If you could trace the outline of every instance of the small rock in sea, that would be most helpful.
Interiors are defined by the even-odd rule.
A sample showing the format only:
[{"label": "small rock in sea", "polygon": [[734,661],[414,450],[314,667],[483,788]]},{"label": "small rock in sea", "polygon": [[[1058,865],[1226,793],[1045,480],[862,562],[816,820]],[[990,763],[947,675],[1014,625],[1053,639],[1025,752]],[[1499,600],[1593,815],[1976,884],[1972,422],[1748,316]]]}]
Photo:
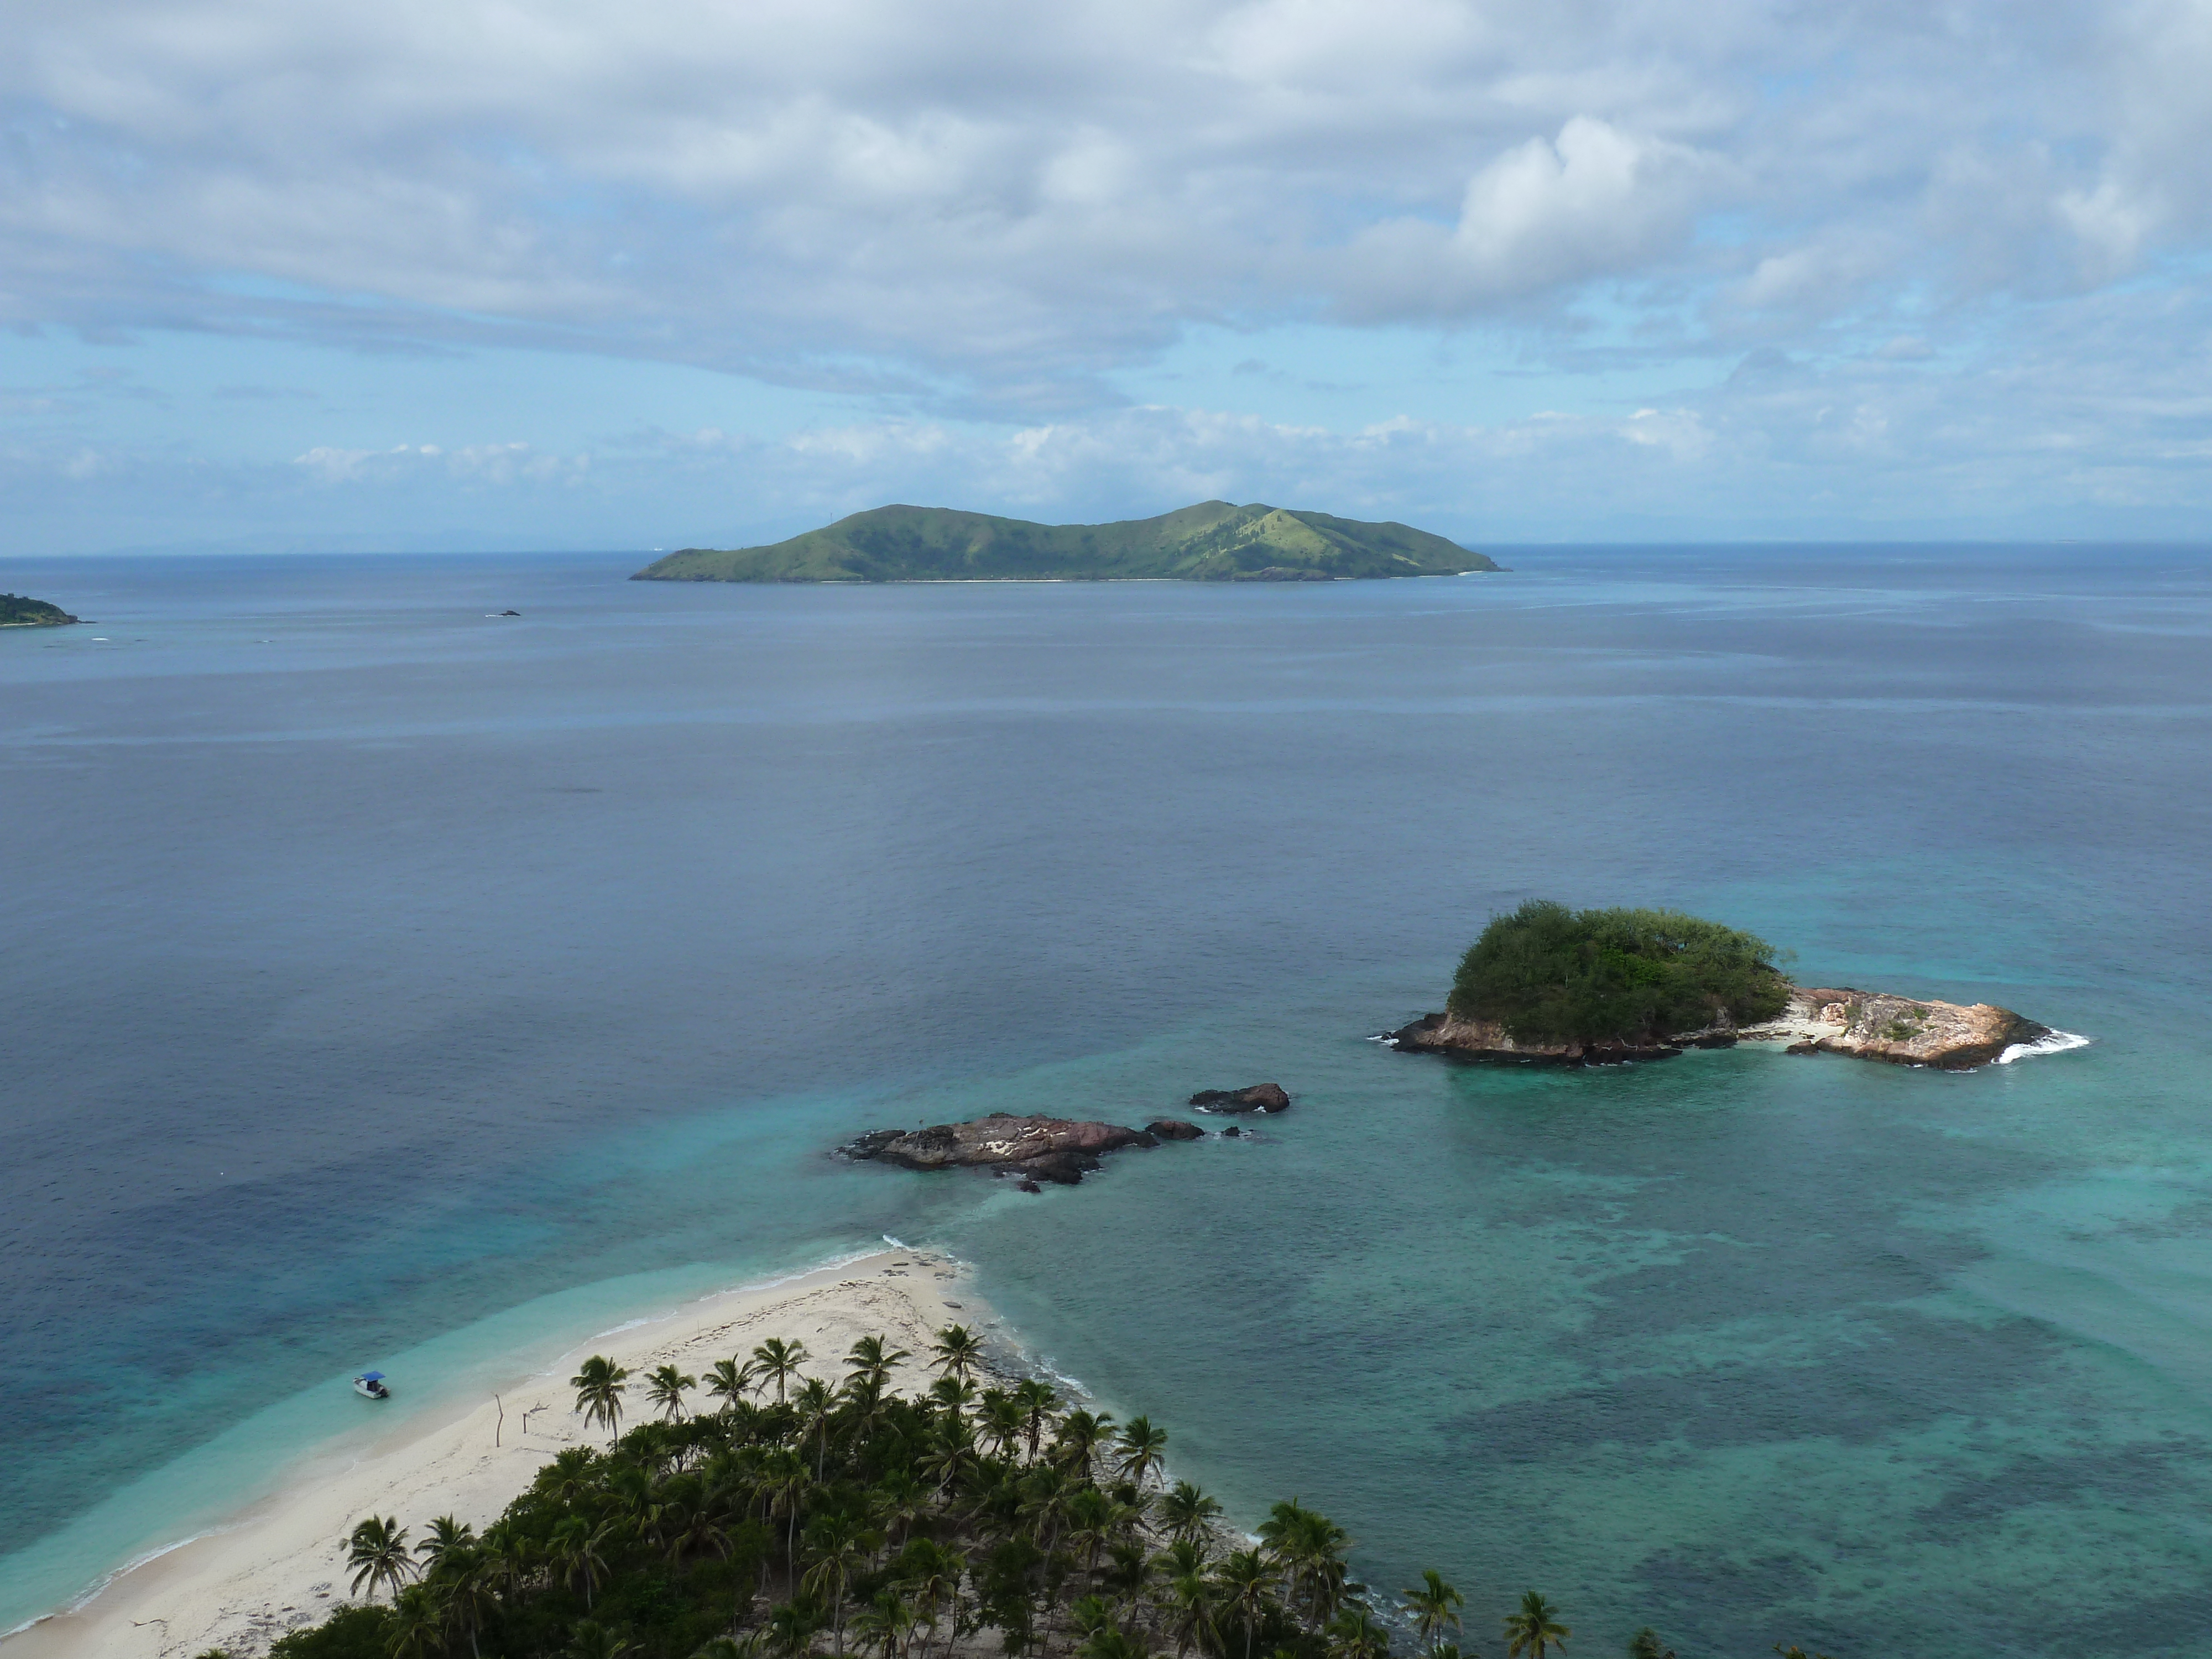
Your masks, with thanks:
[{"label": "small rock in sea", "polygon": [[1146,1125],[1146,1132],[1165,1140],[1188,1140],[1202,1138],[1205,1132],[1200,1127],[1183,1121],[1167,1119],[1159,1119]]},{"label": "small rock in sea", "polygon": [[1019,1183],[1018,1191],[1032,1194],[1041,1194],[1042,1189],[1035,1179],[1024,1179]]},{"label": "small rock in sea", "polygon": [[1276,1113],[1288,1109],[1291,1098],[1278,1083],[1264,1083],[1231,1091],[1216,1090],[1201,1091],[1189,1097],[1188,1105],[1216,1112],[1235,1113],[1255,1110],[1265,1113]]},{"label": "small rock in sea", "polygon": [[1816,1055],[1821,1051],[1819,1043],[1813,1041],[1802,1041],[1789,1044],[1784,1050],[1785,1054],[1801,1055]]},{"label": "small rock in sea", "polygon": [[1221,1133],[1225,1137],[1231,1138],[1240,1138],[1243,1133],[1240,1127],[1233,1124],[1222,1130]]}]

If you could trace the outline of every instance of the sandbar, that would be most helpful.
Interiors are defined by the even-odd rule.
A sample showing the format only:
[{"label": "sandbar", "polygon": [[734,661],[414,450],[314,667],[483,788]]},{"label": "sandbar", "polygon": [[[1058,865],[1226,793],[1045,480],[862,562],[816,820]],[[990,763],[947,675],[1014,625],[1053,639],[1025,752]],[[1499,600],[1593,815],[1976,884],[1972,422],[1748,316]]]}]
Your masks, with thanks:
[{"label": "sandbar", "polygon": [[981,1330],[995,1319],[968,1286],[965,1267],[939,1252],[888,1248],[760,1288],[729,1290],[581,1340],[549,1370],[520,1371],[495,1401],[410,1417],[367,1452],[311,1453],[288,1468],[276,1491],[218,1528],[115,1576],[89,1598],[0,1642],[0,1659],[192,1659],[212,1647],[248,1659],[290,1629],[316,1621],[348,1598],[347,1535],[368,1515],[394,1516],[417,1537],[431,1517],[447,1514],[481,1529],[520,1493],[554,1454],[574,1443],[605,1443],[604,1430],[586,1430],[565,1382],[578,1358],[603,1352],[633,1373],[626,1424],[647,1413],[642,1373],[669,1361],[701,1377],[717,1358],[745,1356],[771,1335],[804,1342],[811,1355],[805,1371],[836,1380],[846,1350],[861,1335],[880,1335],[912,1355],[896,1375],[901,1389],[926,1387],[928,1346],[935,1332],[955,1322]]}]

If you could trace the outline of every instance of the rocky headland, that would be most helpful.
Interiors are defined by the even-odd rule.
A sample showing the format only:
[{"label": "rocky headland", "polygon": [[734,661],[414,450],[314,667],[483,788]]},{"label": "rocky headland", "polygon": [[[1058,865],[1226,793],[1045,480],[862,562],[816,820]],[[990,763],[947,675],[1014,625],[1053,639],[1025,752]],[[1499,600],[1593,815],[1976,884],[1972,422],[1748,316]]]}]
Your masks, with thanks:
[{"label": "rocky headland", "polygon": [[[912,1131],[883,1130],[866,1134],[839,1150],[847,1157],[860,1161],[880,1161],[917,1170],[984,1167],[997,1175],[1018,1177],[1025,1183],[1079,1184],[1085,1174],[1100,1168],[1105,1154],[1129,1147],[1155,1147],[1160,1146],[1167,1120],[1143,1130],[1098,1121],[995,1114],[968,1122],[936,1125]],[[1166,1139],[1196,1139],[1195,1125],[1167,1129]]]},{"label": "rocky headland", "polygon": [[79,623],[81,619],[50,603],[14,594],[0,593],[0,627],[39,627],[67,625]]},{"label": "rocky headland", "polygon": [[2051,1029],[1993,1004],[1965,1006],[1845,988],[1792,988],[1784,1012],[1771,1019],[1737,1027],[1723,1013],[1715,1024],[1641,1042],[1518,1042],[1497,1021],[1432,1012],[1389,1035],[1389,1041],[1400,1050],[1432,1053],[1464,1060],[1583,1065],[1669,1058],[1692,1048],[1726,1048],[1741,1042],[1778,1043],[1794,1054],[1829,1053],[1902,1064],[1961,1070],[1996,1061],[2008,1048],[2051,1036]]}]

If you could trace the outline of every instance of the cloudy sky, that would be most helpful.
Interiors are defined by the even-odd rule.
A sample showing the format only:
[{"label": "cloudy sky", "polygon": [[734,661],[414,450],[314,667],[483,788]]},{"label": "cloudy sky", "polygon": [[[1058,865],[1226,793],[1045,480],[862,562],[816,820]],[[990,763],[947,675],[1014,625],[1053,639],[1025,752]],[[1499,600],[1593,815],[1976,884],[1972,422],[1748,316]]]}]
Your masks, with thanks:
[{"label": "cloudy sky", "polygon": [[1135,0],[1047,5],[979,0],[12,0],[0,15],[0,553],[171,545],[618,548],[757,542],[889,500],[965,506],[1054,520],[1139,516],[1214,495],[1408,520],[1468,540],[2212,536],[2212,0],[2045,4],[1534,0]]}]

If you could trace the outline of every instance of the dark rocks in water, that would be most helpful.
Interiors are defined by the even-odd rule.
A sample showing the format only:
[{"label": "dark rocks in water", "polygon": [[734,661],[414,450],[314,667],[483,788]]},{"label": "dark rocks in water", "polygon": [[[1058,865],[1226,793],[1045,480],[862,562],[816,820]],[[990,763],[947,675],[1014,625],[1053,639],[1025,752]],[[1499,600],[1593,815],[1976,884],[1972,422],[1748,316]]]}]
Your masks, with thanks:
[{"label": "dark rocks in water", "polygon": [[1200,1091],[1191,1096],[1188,1103],[1192,1107],[1218,1113],[1239,1113],[1255,1110],[1269,1114],[1283,1111],[1290,1106],[1291,1099],[1278,1083],[1263,1083],[1233,1091],[1212,1090]]},{"label": "dark rocks in water", "polygon": [[1163,1140],[1188,1140],[1202,1138],[1205,1132],[1200,1127],[1183,1121],[1164,1118],[1153,1121],[1146,1126],[1146,1131]]},{"label": "dark rocks in water", "polygon": [[1823,1051],[1817,1042],[1808,1040],[1792,1042],[1787,1045],[1784,1050],[1785,1054],[1795,1055],[1815,1055]]},{"label": "dark rocks in water", "polygon": [[1241,1138],[1243,1132],[1240,1126],[1233,1124],[1225,1128],[1221,1132],[1224,1136],[1229,1138]]},{"label": "dark rocks in water", "polygon": [[502,617],[520,617],[521,614],[517,610],[508,609],[498,614]]},{"label": "dark rocks in water", "polygon": [[1042,1188],[1035,1179],[1024,1179],[1018,1183],[1018,1190],[1030,1194],[1042,1194]]},{"label": "dark rocks in water", "polygon": [[1085,1173],[1099,1169],[1103,1154],[1130,1146],[1157,1147],[1160,1139],[1151,1132],[1101,1122],[996,1114],[966,1123],[938,1125],[909,1132],[884,1130],[867,1133],[839,1150],[854,1160],[886,1162],[918,1171],[951,1168],[988,1168],[997,1174],[1019,1176],[1030,1191],[1036,1182],[1077,1185]]}]

